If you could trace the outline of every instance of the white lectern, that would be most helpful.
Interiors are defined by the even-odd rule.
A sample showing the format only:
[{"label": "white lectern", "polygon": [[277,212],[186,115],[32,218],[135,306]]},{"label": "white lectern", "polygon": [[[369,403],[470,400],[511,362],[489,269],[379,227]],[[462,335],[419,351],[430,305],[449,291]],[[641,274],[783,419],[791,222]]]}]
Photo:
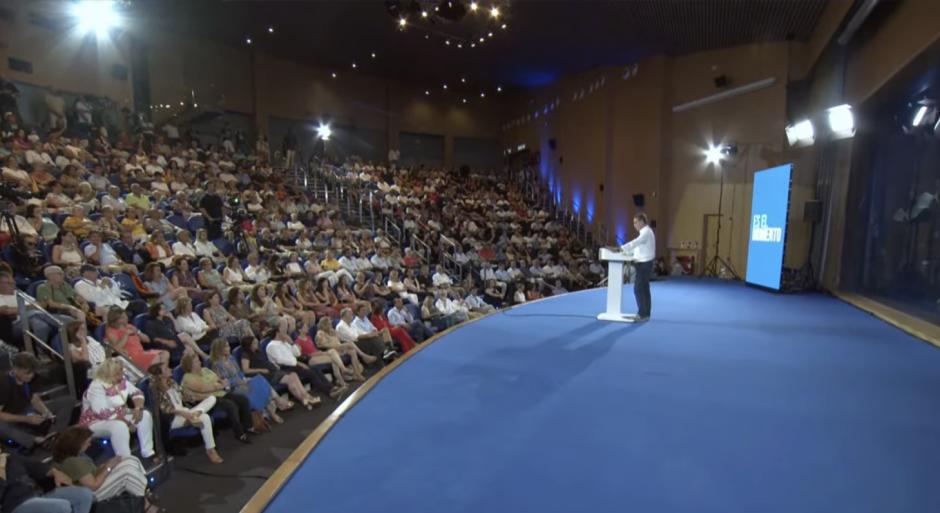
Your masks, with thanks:
[{"label": "white lectern", "polygon": [[624,263],[632,262],[632,254],[615,251],[605,248],[600,248],[599,255],[600,260],[608,262],[607,293],[606,311],[596,316],[600,320],[622,322],[635,322],[637,316],[630,314],[623,314],[621,310],[621,306],[623,283],[623,271]]}]

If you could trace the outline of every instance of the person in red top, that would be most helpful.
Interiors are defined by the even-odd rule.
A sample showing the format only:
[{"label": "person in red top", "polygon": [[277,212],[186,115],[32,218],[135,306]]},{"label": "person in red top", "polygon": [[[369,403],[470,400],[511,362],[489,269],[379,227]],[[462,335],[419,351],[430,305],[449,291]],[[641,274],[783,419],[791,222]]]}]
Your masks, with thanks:
[{"label": "person in red top", "polygon": [[394,340],[400,345],[403,354],[414,348],[417,345],[408,332],[404,328],[392,326],[384,313],[384,301],[380,300],[375,300],[370,306],[371,310],[370,321],[380,332],[383,328],[388,328],[389,332]]},{"label": "person in red top", "polygon": [[299,330],[299,335],[295,338],[294,342],[300,350],[301,354],[301,358],[305,359],[308,365],[312,366],[322,364],[330,364],[332,367],[332,374],[336,385],[342,388],[347,386],[347,381],[362,380],[361,372],[357,372],[346,367],[340,355],[335,349],[319,350],[310,334],[312,323],[308,318],[300,323]]}]

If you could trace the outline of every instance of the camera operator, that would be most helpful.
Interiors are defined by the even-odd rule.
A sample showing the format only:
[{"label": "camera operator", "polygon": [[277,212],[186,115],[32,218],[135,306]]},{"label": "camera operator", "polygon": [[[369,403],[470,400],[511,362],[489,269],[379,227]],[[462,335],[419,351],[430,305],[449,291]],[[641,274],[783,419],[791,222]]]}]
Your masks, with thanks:
[{"label": "camera operator", "polygon": [[209,191],[203,196],[199,203],[200,210],[206,218],[208,226],[208,234],[210,239],[215,239],[222,236],[222,224],[224,213],[224,202],[221,195],[220,187],[217,183],[212,182],[209,187]]}]

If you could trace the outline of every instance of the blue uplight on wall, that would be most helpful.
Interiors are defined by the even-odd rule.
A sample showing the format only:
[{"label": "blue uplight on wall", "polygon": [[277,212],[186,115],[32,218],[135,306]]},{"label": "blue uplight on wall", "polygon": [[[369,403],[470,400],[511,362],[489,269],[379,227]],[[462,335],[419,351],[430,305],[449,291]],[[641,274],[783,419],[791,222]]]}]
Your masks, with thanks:
[{"label": "blue uplight on wall", "polygon": [[576,216],[580,216],[581,211],[581,207],[582,197],[580,189],[574,188],[572,196],[572,210]]},{"label": "blue uplight on wall", "polygon": [[586,203],[586,215],[587,223],[591,223],[593,222],[595,206],[594,205],[594,198],[589,196]]},{"label": "blue uplight on wall", "polygon": [[626,228],[622,225],[618,225],[616,229],[616,240],[618,244],[623,244],[627,241],[626,236]]}]

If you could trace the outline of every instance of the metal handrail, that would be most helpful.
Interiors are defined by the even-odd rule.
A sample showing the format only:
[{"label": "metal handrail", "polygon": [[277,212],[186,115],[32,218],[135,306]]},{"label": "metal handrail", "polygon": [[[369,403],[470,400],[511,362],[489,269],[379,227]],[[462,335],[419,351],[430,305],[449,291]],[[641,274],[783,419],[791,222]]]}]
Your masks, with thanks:
[{"label": "metal handrail", "polygon": [[[51,354],[62,359],[65,368],[66,384],[71,397],[76,397],[76,388],[71,359],[71,355],[68,349],[67,331],[63,330],[64,323],[45,309],[33,298],[24,292],[17,290],[16,294],[17,306],[24,335],[24,348],[29,352],[35,355],[34,341]],[[31,319],[32,315],[43,315],[51,320],[53,324],[59,332],[63,350],[61,354],[42,340],[35,336],[31,330]],[[28,311],[29,306],[32,312]]]},{"label": "metal handrail", "polygon": [[[432,253],[429,245],[421,239],[414,234],[411,239],[412,243],[412,249],[417,253],[424,263],[429,264]],[[423,250],[419,251],[415,246],[417,244],[423,246]]]}]

